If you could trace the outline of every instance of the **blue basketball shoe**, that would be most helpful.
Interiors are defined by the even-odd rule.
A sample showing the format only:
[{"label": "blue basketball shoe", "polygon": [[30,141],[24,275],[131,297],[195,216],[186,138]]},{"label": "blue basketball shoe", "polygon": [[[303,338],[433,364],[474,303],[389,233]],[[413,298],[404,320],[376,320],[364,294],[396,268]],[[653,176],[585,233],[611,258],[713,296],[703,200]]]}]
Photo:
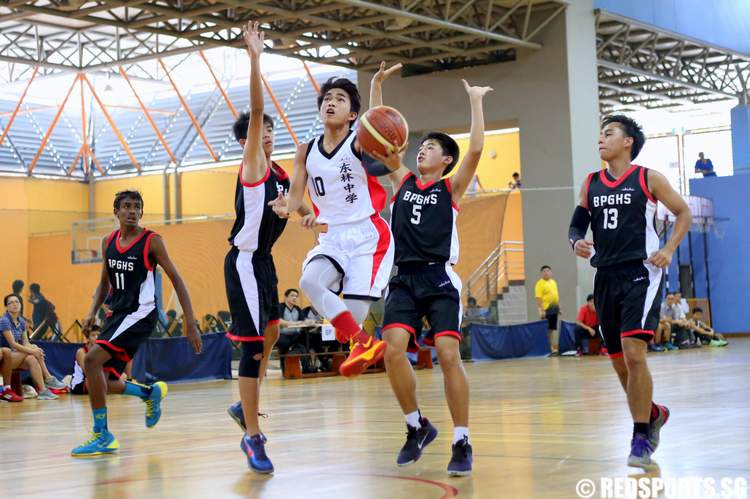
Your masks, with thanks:
[{"label": "blue basketball shoe", "polygon": [[274,472],[274,468],[272,463],[266,454],[265,445],[267,441],[266,437],[262,434],[255,435],[250,437],[245,434],[242,439],[241,444],[241,448],[247,458],[249,468],[260,474],[269,474]]},{"label": "blue basketball shoe", "polygon": [[94,457],[106,454],[111,454],[115,452],[119,449],[119,443],[112,433],[105,429],[102,433],[93,433],[90,439],[83,444],[75,448],[71,452],[71,456],[76,457]]},{"label": "blue basketball shoe", "polygon": [[161,401],[167,396],[168,390],[167,383],[160,381],[153,384],[151,388],[151,394],[144,400],[146,404],[145,425],[149,428],[154,427],[159,422],[161,415]]}]

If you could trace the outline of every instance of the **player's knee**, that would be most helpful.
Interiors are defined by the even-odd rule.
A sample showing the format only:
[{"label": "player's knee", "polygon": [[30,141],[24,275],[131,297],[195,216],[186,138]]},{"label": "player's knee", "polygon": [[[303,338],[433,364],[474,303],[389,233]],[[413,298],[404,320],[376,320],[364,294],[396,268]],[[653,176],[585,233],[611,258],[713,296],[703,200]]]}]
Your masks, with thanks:
[{"label": "player's knee", "polygon": [[300,279],[299,285],[303,292],[308,296],[312,296],[314,291],[319,287],[318,282],[319,277],[315,275],[309,271],[304,271]]},{"label": "player's knee", "polygon": [[243,341],[238,373],[240,377],[255,378],[259,378],[260,366],[263,356],[263,343],[258,341],[254,341],[252,342],[244,342]]},{"label": "player's knee", "polygon": [[646,365],[646,351],[645,344],[642,348],[640,345],[634,345],[623,345],[623,358],[626,366],[629,371],[640,368]]},{"label": "player's knee", "polygon": [[390,363],[398,361],[405,356],[405,351],[399,344],[393,343],[386,341],[388,345],[385,351],[384,358],[386,363]]},{"label": "player's knee", "polygon": [[461,361],[459,352],[457,348],[452,346],[448,347],[437,348],[438,361],[442,369],[444,370],[457,368],[460,364]]}]

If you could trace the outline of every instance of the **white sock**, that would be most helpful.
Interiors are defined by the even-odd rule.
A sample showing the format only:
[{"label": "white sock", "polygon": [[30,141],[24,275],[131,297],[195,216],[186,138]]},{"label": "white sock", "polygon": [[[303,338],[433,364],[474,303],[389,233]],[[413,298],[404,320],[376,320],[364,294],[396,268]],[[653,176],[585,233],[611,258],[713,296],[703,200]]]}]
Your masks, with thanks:
[{"label": "white sock", "polygon": [[460,427],[456,426],[458,427],[454,427],[454,435],[453,442],[454,444],[460,441],[465,437],[468,439],[469,435],[469,431],[468,427]]},{"label": "white sock", "polygon": [[419,410],[418,410],[405,415],[406,423],[410,426],[419,429],[421,428],[421,424],[420,419],[421,415]]}]

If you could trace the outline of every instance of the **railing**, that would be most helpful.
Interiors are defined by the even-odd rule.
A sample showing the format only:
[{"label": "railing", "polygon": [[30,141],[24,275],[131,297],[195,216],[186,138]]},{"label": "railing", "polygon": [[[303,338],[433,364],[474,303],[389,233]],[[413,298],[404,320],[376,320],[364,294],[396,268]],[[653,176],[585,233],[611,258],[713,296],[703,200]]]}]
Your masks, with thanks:
[{"label": "railing", "polygon": [[469,297],[476,299],[479,306],[488,306],[497,296],[502,288],[510,282],[524,279],[523,253],[524,249],[524,241],[513,241],[507,240],[501,242],[476,269],[466,281],[463,291],[462,300],[464,304]]}]

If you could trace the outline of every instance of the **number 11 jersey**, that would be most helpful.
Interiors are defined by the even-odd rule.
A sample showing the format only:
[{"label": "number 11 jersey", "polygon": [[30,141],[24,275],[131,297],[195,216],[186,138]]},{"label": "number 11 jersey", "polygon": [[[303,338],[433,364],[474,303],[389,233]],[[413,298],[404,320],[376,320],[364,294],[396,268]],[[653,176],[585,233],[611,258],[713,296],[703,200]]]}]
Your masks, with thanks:
[{"label": "number 11 jersey", "polygon": [[146,314],[155,308],[155,292],[154,271],[155,263],[150,261],[149,256],[150,245],[155,232],[145,228],[127,247],[120,247],[120,230],[115,231],[109,236],[105,255],[111,288],[110,308],[113,315],[131,314],[141,309],[142,315]]},{"label": "number 11 jersey", "polygon": [[590,211],[595,253],[591,260],[591,266],[599,268],[639,260],[645,260],[653,252],[659,249],[659,239],[654,227],[654,222],[656,211],[656,200],[650,192],[647,183],[649,169],[633,164],[620,178],[614,179],[606,169],[589,174],[586,184],[585,208]]}]

